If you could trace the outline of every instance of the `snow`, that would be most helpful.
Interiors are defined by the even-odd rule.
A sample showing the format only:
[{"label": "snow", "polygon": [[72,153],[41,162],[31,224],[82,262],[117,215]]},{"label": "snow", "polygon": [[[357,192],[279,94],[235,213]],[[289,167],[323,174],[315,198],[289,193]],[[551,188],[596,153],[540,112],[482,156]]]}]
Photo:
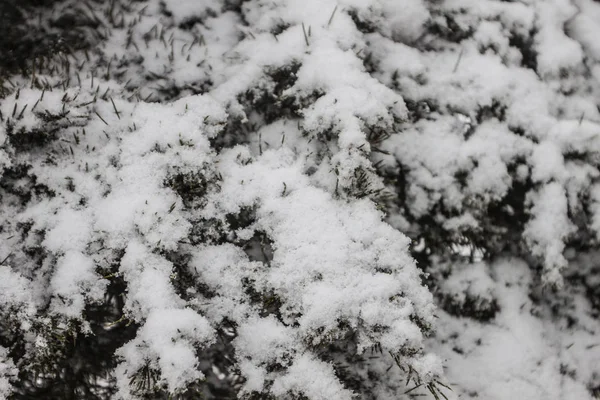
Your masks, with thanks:
[{"label": "snow", "polygon": [[186,22],[186,20],[191,20],[195,18],[201,19],[206,17],[209,12],[214,13],[222,6],[221,1],[204,0],[200,1],[194,0],[188,0],[180,1],[169,0],[161,2],[161,6],[164,5],[165,9],[171,13],[175,23],[180,24]]},{"label": "snow", "polygon": [[[209,309],[224,309],[212,318],[233,317],[239,327],[239,337],[233,342],[238,355],[260,365],[268,362],[281,362],[282,356],[291,357],[292,367],[280,378],[246,363],[242,372],[251,382],[250,387],[263,387],[260,382],[271,378],[275,389],[279,382],[286,382],[286,389],[310,394],[315,389],[294,387],[294,363],[306,364],[300,349],[305,349],[307,344],[314,346],[345,334],[339,327],[341,321],[360,333],[359,352],[378,343],[386,350],[393,351],[399,347],[420,348],[424,336],[410,318],[416,314],[427,324],[433,323],[431,295],[419,284],[419,274],[413,262],[406,254],[407,239],[382,222],[382,214],[374,209],[370,200],[349,202],[333,199],[329,193],[311,186],[308,177],[302,174],[302,164],[288,148],[268,150],[254,160],[247,148],[239,146],[220,153],[218,164],[222,181],[220,191],[209,196],[208,205],[200,212],[207,218],[223,218],[246,207],[255,207],[256,221],[238,236],[250,237],[252,232],[263,232],[272,240],[273,256],[267,268],[248,263],[240,253],[229,247],[206,248],[195,254],[194,269],[220,297],[208,299]],[[284,305],[279,309],[283,325],[270,318],[257,319],[247,316],[257,313],[242,303],[242,308],[222,299],[245,297],[238,281],[245,276],[251,278],[258,292],[274,294]],[[424,363],[419,356],[414,358],[415,365]],[[341,390],[336,399],[347,398]]]},{"label": "snow", "polygon": [[[541,399],[593,399],[586,386],[593,381],[592,373],[598,366],[598,354],[595,345],[599,326],[597,320],[586,315],[590,307],[575,284],[568,289],[577,300],[575,325],[568,326],[564,315],[550,316],[550,307],[538,298],[540,291],[535,289],[536,281],[525,261],[513,258],[503,258],[489,265],[494,279],[492,288],[499,303],[500,310],[492,323],[483,323],[467,318],[454,318],[442,311],[437,312],[440,318],[438,333],[429,342],[445,360],[446,375],[453,390],[459,398],[483,398],[493,400],[516,398]],[[571,265],[574,271],[581,267],[581,259]],[[536,295],[528,295],[532,290]]]},{"label": "snow", "polygon": [[452,271],[449,277],[440,283],[440,291],[448,293],[452,296],[452,301],[459,304],[464,304],[469,296],[477,302],[491,302],[497,295],[494,291],[494,281],[491,277],[485,262],[479,262],[470,264],[456,264],[451,266]]},{"label": "snow", "polygon": [[597,24],[595,22],[600,15],[600,7],[592,1],[578,1],[579,12],[568,22],[569,35],[579,42],[589,56],[593,57],[596,61],[600,60],[600,46],[595,38],[597,38],[599,33]]},{"label": "snow", "polygon": [[151,367],[159,368],[161,375],[161,381],[165,382],[170,391],[175,392],[191,382],[205,377],[196,367],[198,362],[195,349],[196,345],[206,345],[212,343],[214,332],[207,320],[190,309],[161,308],[152,310],[146,319],[145,323],[134,339],[116,352],[124,358],[125,362],[120,364],[115,371],[117,376],[120,395],[124,397],[130,397],[130,380],[131,376],[128,371],[136,371],[149,362]]},{"label": "snow", "polygon": [[[250,147],[240,145],[216,154],[210,141],[222,132],[227,115],[218,90],[211,94],[183,98],[167,105],[126,102],[123,98],[96,100],[80,111],[87,121],[84,128],[59,133],[76,137],[67,154],[79,156],[58,158],[56,171],[51,173],[45,161],[32,162],[31,172],[61,196],[16,213],[19,221],[32,223],[32,232],[42,232],[41,248],[48,253],[48,284],[44,289],[56,318],[81,319],[87,304],[101,301],[111,275],[117,275],[127,283],[123,320],[140,324],[136,337],[117,351],[120,361],[115,371],[120,397],[129,398],[135,393],[130,384],[142,370],[157,371],[158,383],[175,393],[205,376],[197,367],[196,347],[206,348],[214,342],[215,330],[224,318],[234,319],[240,334],[234,343],[240,360],[251,361],[241,372],[252,378],[246,390],[272,390],[274,394],[289,391],[314,396],[327,385],[335,398],[347,398],[350,392],[337,381],[332,368],[316,358],[313,347],[344,336],[349,328],[359,331],[359,353],[377,344],[387,351],[410,348],[411,356],[402,360],[432,379],[440,371],[426,370],[422,352],[423,334],[411,318],[431,326],[434,308],[431,295],[420,283],[420,273],[407,253],[409,239],[383,222],[383,215],[370,199],[343,199],[316,185],[304,172],[315,163],[287,146],[252,154]],[[291,92],[302,93],[313,87],[331,91],[331,105],[318,104],[306,112],[307,129],[321,130],[310,118],[329,118],[340,125],[339,145],[346,150],[338,154],[341,182],[348,185],[357,166],[369,168],[364,125],[391,124],[390,108],[397,117],[405,112],[401,98],[366,74],[359,60],[342,51],[328,38],[303,65]],[[219,295],[206,303],[192,288],[186,292],[192,299],[184,299],[174,286],[175,268],[166,253],[181,250],[197,221],[219,220],[227,226],[227,217],[249,207],[256,208],[256,220],[247,229],[238,231],[239,240],[250,240],[255,232],[264,232],[273,242],[273,258],[268,269],[263,263],[252,262],[234,245],[189,250],[195,255],[194,272]],[[196,174],[219,182],[206,187],[200,196],[202,206],[185,204],[177,190],[166,183],[177,174]],[[261,316],[245,290],[249,278],[257,292],[274,296],[281,302],[279,321]],[[116,270],[102,278],[91,247],[124,252]],[[338,64],[352,72],[345,78],[333,75],[321,83],[316,73],[331,52],[341,57]],[[306,368],[320,367],[328,377],[323,383],[306,386],[300,376]],[[263,365],[289,354],[291,364],[281,372],[265,372]],[[266,327],[276,336],[256,342],[257,334],[246,334]],[[45,123],[33,112],[25,130]],[[302,135],[289,129],[288,146]],[[364,80],[366,87],[353,89],[352,79]],[[281,347],[282,355],[263,352]],[[202,256],[210,255],[208,266],[203,266]],[[31,91],[30,98],[41,97],[40,91]],[[381,103],[370,104],[382,94]],[[335,112],[345,117],[334,121]]]},{"label": "snow", "polygon": [[537,145],[531,155],[532,171],[532,179],[537,182],[547,182],[553,179],[557,181],[563,181],[564,165],[564,157],[559,147],[554,143],[548,141],[544,141]]},{"label": "snow", "polygon": [[[77,334],[90,334],[87,306],[107,307],[111,283],[125,284],[119,321],[137,326],[135,336],[116,351],[118,397],[126,399],[153,395],[135,389],[140,374],[156,377],[156,386],[176,395],[206,379],[233,379],[240,396],[313,399],[410,398],[435,387],[450,398],[588,399],[600,386],[594,335],[598,329],[593,300],[596,287],[593,250],[600,236],[600,109],[599,3],[591,0],[506,1],[490,0],[257,0],[237,2],[214,0],[149,0],[142,3],[94,3],[86,7],[102,27],[91,52],[77,50],[31,76],[14,76],[2,87],[0,105],[0,255],[0,316],[10,322],[10,334],[0,333],[2,343],[14,337],[28,354],[23,360],[11,359],[14,349],[0,346],[0,398],[8,396],[17,370],[51,347],[51,326],[82,326]],[[212,356],[227,347],[228,370],[221,373]],[[567,323],[559,310],[570,310],[576,323]],[[62,0],[60,7],[76,7],[75,1]],[[589,260],[578,251],[590,248]]]},{"label": "snow", "polygon": [[121,272],[128,283],[128,293],[126,307],[133,318],[143,320],[155,309],[167,308],[177,308],[183,306],[183,302],[176,293],[169,281],[172,270],[172,264],[163,258],[151,253],[144,244],[133,240],[127,247],[121,263]]},{"label": "snow", "polygon": [[332,367],[313,357],[306,355],[298,358],[290,367],[287,375],[276,380],[273,385],[273,394],[277,396],[283,396],[287,393],[303,393],[309,398],[317,400],[335,399],[344,400],[348,400],[352,398],[352,392],[340,385],[335,376]]},{"label": "snow", "polygon": [[22,305],[32,305],[31,303],[30,284],[28,280],[16,272],[15,272],[8,266],[0,266],[0,304],[5,308],[18,307]]},{"label": "snow", "polygon": [[240,328],[238,337],[234,340],[242,358],[254,359],[260,365],[268,362],[272,360],[283,361],[285,358],[295,347],[293,331],[272,317],[249,320],[245,325]]},{"label": "snow", "polygon": [[10,381],[16,379],[18,371],[13,362],[8,356],[8,352],[5,348],[0,346],[0,398],[7,398],[13,391]]},{"label": "snow", "polygon": [[90,217],[88,213],[71,210],[61,210],[56,216],[56,226],[50,229],[43,243],[45,247],[54,252],[59,253],[71,250],[76,251],[82,251],[91,239],[92,235],[91,227],[89,223]]},{"label": "snow", "polygon": [[92,259],[78,251],[70,250],[58,259],[54,275],[52,277],[50,284],[52,292],[55,297],[52,306],[54,312],[75,318],[81,317],[81,314],[84,310],[86,302],[93,303],[99,302],[103,300],[107,281],[98,277],[94,272],[95,266]]},{"label": "snow", "polygon": [[524,237],[535,255],[544,256],[544,267],[546,271],[544,280],[552,284],[561,284],[562,280],[560,272],[566,265],[566,260],[563,255],[565,245],[563,240],[576,229],[566,217],[567,201],[564,189],[557,183],[550,183],[543,186],[538,193],[532,194],[530,198],[535,204],[532,208],[532,218],[528,223],[524,232]]},{"label": "snow", "polygon": [[576,6],[567,1],[561,0],[551,1],[553,7],[547,7],[541,4],[537,4],[537,10],[539,32],[536,36],[536,45],[539,54],[537,58],[539,70],[542,75],[558,75],[562,69],[566,70],[575,69],[582,63],[584,55],[580,44],[566,35],[563,30],[563,26],[567,21],[575,16],[578,11]]}]

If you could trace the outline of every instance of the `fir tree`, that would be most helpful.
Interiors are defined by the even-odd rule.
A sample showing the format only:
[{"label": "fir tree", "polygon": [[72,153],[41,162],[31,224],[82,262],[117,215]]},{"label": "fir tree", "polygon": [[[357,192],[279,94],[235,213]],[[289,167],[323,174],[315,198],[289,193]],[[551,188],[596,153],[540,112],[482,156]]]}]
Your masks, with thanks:
[{"label": "fir tree", "polygon": [[[453,353],[463,356],[468,343],[455,331],[457,320],[477,330],[503,324],[548,322],[588,339],[598,324],[598,279],[594,259],[600,227],[598,172],[600,61],[600,5],[589,0],[508,2],[489,0],[309,0],[97,1],[55,0],[0,3],[0,178],[0,398],[91,399],[123,398],[392,399],[425,395],[435,398],[490,396],[484,384],[448,380],[442,365]],[[581,360],[576,371],[560,342],[556,372],[578,388],[577,396],[598,396],[600,373]],[[517,301],[529,311],[506,317]],[[457,377],[448,361],[447,374]]]}]

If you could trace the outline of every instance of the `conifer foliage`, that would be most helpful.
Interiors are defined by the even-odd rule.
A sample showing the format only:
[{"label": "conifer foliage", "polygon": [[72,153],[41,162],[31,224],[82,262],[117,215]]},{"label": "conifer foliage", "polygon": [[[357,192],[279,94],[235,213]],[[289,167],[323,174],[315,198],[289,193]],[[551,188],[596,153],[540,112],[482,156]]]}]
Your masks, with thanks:
[{"label": "conifer foliage", "polygon": [[[439,315],[465,316],[483,323],[496,317],[505,303],[492,288],[491,261],[507,254],[527,260],[534,282],[556,292],[578,279],[585,283],[587,299],[600,292],[592,269],[571,273],[568,252],[593,250],[600,236],[600,106],[600,4],[591,0],[511,1],[481,0],[57,0],[0,3],[0,290],[0,398],[121,399],[407,399],[419,391],[437,399],[453,396],[431,338]],[[590,376],[588,393],[598,390]]]}]

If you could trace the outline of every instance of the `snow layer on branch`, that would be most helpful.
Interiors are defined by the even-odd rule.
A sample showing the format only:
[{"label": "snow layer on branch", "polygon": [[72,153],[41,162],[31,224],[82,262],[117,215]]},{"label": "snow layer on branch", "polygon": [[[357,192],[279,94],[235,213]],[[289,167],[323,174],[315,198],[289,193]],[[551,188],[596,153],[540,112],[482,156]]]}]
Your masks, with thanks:
[{"label": "snow layer on branch", "polygon": [[543,186],[538,193],[532,194],[531,200],[534,204],[531,211],[533,215],[525,230],[524,235],[532,251],[536,255],[544,257],[544,265],[547,270],[544,279],[551,283],[561,282],[560,271],[566,266],[567,262],[562,253],[565,247],[564,240],[575,229],[567,217],[567,200],[564,189],[557,182]]},{"label": "snow layer on branch", "polygon": [[[347,399],[353,394],[344,384],[359,376],[366,384],[353,393],[387,399],[405,391],[405,376],[389,367],[388,351],[426,383],[441,375],[440,361],[424,351],[423,337],[434,321],[432,300],[408,251],[409,239],[383,221],[382,207],[387,207],[394,225],[430,244],[488,246],[489,255],[506,249],[506,243],[522,242],[543,266],[545,284],[559,284],[567,263],[564,250],[572,238],[600,236],[600,195],[597,190],[600,126],[598,49],[594,42],[600,5],[590,0],[509,2],[490,0],[399,1],[387,0],[258,0],[246,2],[150,0],[147,4],[93,3],[88,10],[67,1],[75,10],[95,15],[108,28],[93,52],[74,52],[78,68],[65,67],[70,58],[37,73],[37,82],[17,80],[22,90],[8,90],[0,105],[0,169],[8,176],[2,184],[4,231],[9,239],[1,245],[11,267],[1,266],[0,304],[27,316],[18,333],[30,338],[35,311],[48,308],[58,322],[82,321],[86,306],[102,301],[113,277],[127,284],[122,320],[140,325],[136,337],[119,349],[120,363],[116,372],[121,397],[146,396],[140,375],[156,377],[156,385],[178,394],[204,377],[199,366],[227,325],[233,326],[232,357],[243,379],[242,394]],[[487,269],[478,267],[470,278],[455,272],[446,284],[456,292],[475,282],[488,294]],[[385,357],[363,363],[349,362],[369,349],[384,350]],[[322,372],[317,379],[305,371]]]},{"label": "snow layer on branch", "polygon": [[346,389],[338,382],[332,367],[313,357],[307,356],[301,356],[291,365],[287,374],[274,382],[272,391],[275,396],[284,396],[289,393],[301,393],[308,398],[316,400],[336,399],[337,400],[348,400],[353,398],[352,392]]},{"label": "snow layer on branch", "polygon": [[[390,130],[395,120],[405,117],[406,113],[402,98],[369,75],[356,52],[366,49],[366,43],[347,12],[353,10],[375,15],[398,16],[392,2],[365,2],[349,4],[345,10],[335,14],[329,24],[330,15],[324,14],[322,10],[327,9],[333,13],[338,4],[332,1],[324,2],[287,1],[267,2],[260,1],[242,5],[245,16],[252,29],[249,33],[252,39],[244,40],[231,50],[232,57],[226,69],[227,80],[213,89],[213,93],[217,98],[230,103],[230,113],[246,118],[242,105],[232,100],[242,94],[256,91],[256,88],[268,88],[271,84],[266,76],[269,71],[280,71],[292,65],[298,65],[291,85],[283,90],[278,101],[290,101],[302,116],[301,129],[312,138],[323,137],[332,138],[332,161],[340,188],[351,190],[357,168],[366,171],[373,185],[372,191],[383,187],[374,173],[367,158],[371,148],[367,138],[369,130],[375,128],[381,131]],[[394,21],[381,18],[381,28],[390,31]],[[415,3],[411,10],[421,9],[426,14],[420,1]],[[283,31],[275,36],[269,32],[278,29],[283,26]]]},{"label": "snow layer on branch", "polygon": [[576,5],[569,1],[561,0],[552,0],[549,5],[541,2],[536,3],[536,11],[537,19],[536,24],[539,30],[536,36],[536,45],[538,52],[537,58],[539,71],[542,76],[547,75],[552,75],[557,76],[561,70],[577,70],[582,63],[584,54],[581,47],[580,43],[568,37],[564,30],[565,23],[575,16],[579,11]]},{"label": "snow layer on branch", "polygon": [[13,362],[8,356],[8,352],[5,348],[0,346],[0,398],[7,398],[12,393],[13,389],[10,381],[16,379],[18,371]]},{"label": "snow layer on branch", "polygon": [[0,303],[4,311],[12,308],[19,309],[26,305],[30,312],[35,311],[35,306],[32,300],[31,285],[29,281],[18,273],[14,271],[8,266],[0,266]]},{"label": "snow layer on branch", "polygon": [[[428,341],[446,361],[448,379],[457,398],[473,397],[494,400],[502,400],[510,398],[588,400],[595,398],[593,390],[598,384],[598,345],[597,336],[600,326],[594,308],[585,294],[586,286],[577,279],[591,272],[590,268],[597,268],[597,251],[574,258],[562,273],[573,280],[566,281],[562,293],[550,293],[539,285],[539,281],[525,261],[514,258],[500,258],[491,263],[481,263],[474,266],[477,271],[482,267],[490,271],[485,284],[498,300],[499,311],[491,324],[468,318],[455,318],[440,309],[439,314],[439,329],[435,340]],[[426,389],[414,390],[415,395],[426,394]],[[462,271],[470,265],[458,266]]]},{"label": "snow layer on branch", "polygon": [[206,346],[212,342],[214,333],[207,320],[189,308],[170,308],[166,305],[151,311],[135,339],[117,351],[117,355],[125,359],[117,368],[115,372],[118,382],[120,396],[124,398],[132,398],[132,373],[141,369],[146,368],[160,372],[159,385],[165,383],[170,393],[175,393],[183,389],[192,382],[202,379],[204,375],[197,367],[196,346]]},{"label": "snow layer on branch", "polygon": [[[597,3],[590,1],[515,2],[448,0],[430,6],[432,29],[424,33],[421,44],[430,51],[419,50],[375,32],[368,34],[372,63],[376,65],[375,76],[401,94],[408,105],[410,122],[402,125],[402,134],[390,136],[379,148],[392,153],[394,157],[377,157],[389,171],[400,166],[406,182],[398,192],[406,200],[403,212],[403,226],[413,221],[412,229],[427,235],[427,229],[415,222],[428,214],[451,240],[478,235],[483,229],[500,237],[521,224],[507,222],[518,215],[532,215],[532,220],[523,234],[524,241],[543,264],[547,283],[560,284],[563,244],[586,235],[585,230],[598,231],[584,214],[595,208],[595,196],[589,196],[590,184],[597,179],[598,138],[600,115],[596,105],[600,84],[593,72],[597,70],[596,51],[590,38],[597,28],[588,19],[600,9]],[[566,194],[566,203],[552,210],[561,214],[552,218],[564,228],[534,233],[535,215],[548,207],[542,203],[550,200],[550,196],[538,196],[539,185],[558,184]],[[491,225],[486,213],[489,207],[504,207],[506,215]],[[488,240],[486,251],[496,252],[494,240]],[[516,198],[523,198],[515,209]],[[528,196],[520,194],[525,186]]]},{"label": "snow layer on branch", "polygon": [[[28,173],[53,194],[32,196],[29,206],[8,208],[17,223],[10,226],[19,236],[14,270],[1,267],[10,288],[0,296],[3,303],[22,308],[28,286],[36,287],[42,304],[49,304],[53,317],[64,327],[71,321],[83,321],[85,306],[102,301],[110,281],[116,276],[127,284],[121,320],[140,325],[135,338],[118,349],[119,364],[114,372],[120,396],[129,399],[158,388],[177,394],[206,377],[200,369],[201,354],[215,342],[215,335],[227,320],[234,323],[239,334],[233,344],[240,372],[247,382],[243,390],[248,393],[301,394],[315,400],[326,393],[333,399],[347,399],[352,393],[337,376],[331,359],[320,359],[319,349],[332,344],[349,342],[356,354],[378,345],[391,363],[390,352],[427,382],[442,374],[441,364],[423,350],[423,337],[434,321],[432,297],[421,283],[420,273],[408,252],[409,239],[383,222],[383,214],[369,198],[344,197],[316,185],[306,171],[315,164],[302,150],[310,150],[297,129],[283,129],[297,149],[286,146],[252,154],[253,146],[236,146],[216,153],[211,143],[223,130],[227,116],[224,105],[210,95],[187,97],[168,104],[131,103],[119,97],[86,101],[91,93],[80,87],[79,92],[62,92],[65,106],[80,108],[81,125],[57,127],[54,137],[38,145],[40,150],[52,155],[52,159],[29,157],[25,149],[14,149],[14,160],[28,165]],[[242,248],[261,234],[270,243],[273,255],[254,260]],[[30,125],[23,126],[23,134],[34,135],[48,123],[40,113],[24,111]],[[231,219],[246,210],[253,210],[251,224],[228,232]],[[188,255],[193,278],[182,290],[177,270]],[[221,226],[193,245],[194,231],[211,223]],[[391,383],[379,379],[371,384],[373,390],[387,391]],[[40,334],[32,348],[46,349],[48,340]],[[304,374],[307,369],[324,372],[318,381]],[[31,99],[41,99],[41,90],[27,92]],[[371,77],[368,84],[391,93]],[[367,168],[371,162],[361,153],[356,153]],[[269,328],[270,335],[257,335],[256,331]],[[33,248],[42,261],[29,256]],[[60,145],[68,137],[69,150]],[[333,168],[327,158],[322,168]],[[362,115],[368,121],[374,109]],[[23,325],[24,335],[32,327]]]},{"label": "snow layer on branch", "polygon": [[[248,208],[254,209],[256,219],[251,225],[236,232],[239,238],[250,238],[259,233],[265,234],[274,253],[266,266],[249,262],[243,254],[231,247],[206,247],[195,252],[193,264],[199,279],[206,283],[217,295],[206,300],[200,308],[210,317],[220,320],[227,316],[238,324],[239,335],[234,343],[243,373],[248,380],[245,391],[261,391],[267,389],[262,382],[273,381],[273,394],[280,395],[286,390],[302,393],[310,398],[320,398],[320,386],[298,386],[303,368],[325,368],[325,364],[314,359],[311,348],[336,340],[342,340],[350,329],[358,333],[358,352],[378,344],[386,351],[395,352],[402,349],[417,349],[415,356],[403,358],[403,362],[420,372],[434,376],[442,372],[435,362],[426,368],[417,368],[422,364],[421,344],[423,337],[419,327],[412,321],[415,317],[428,326],[433,323],[431,294],[419,284],[419,273],[406,251],[408,239],[381,221],[383,216],[369,200],[350,201],[333,199],[331,194],[312,186],[308,177],[302,174],[302,163],[287,149],[269,150],[253,160],[247,148],[237,147],[220,153],[218,165],[222,180],[219,190],[208,197],[207,206],[200,212],[204,217],[222,219]],[[254,291],[273,297],[281,304],[278,309],[282,323],[270,317],[258,319],[244,288],[250,280]],[[274,363],[292,366],[281,373],[267,372],[266,366]],[[330,390],[335,399],[347,398],[348,392],[336,384]]]},{"label": "snow layer on branch", "polygon": [[600,13],[600,7],[591,0],[586,0],[576,2],[579,12],[567,21],[570,36],[579,42],[587,55],[591,56],[596,62],[600,62],[600,45],[596,39],[600,33],[600,28],[597,23]]},{"label": "snow layer on branch", "polygon": [[[164,7],[172,17],[175,24],[179,25],[187,23],[191,23],[197,20],[201,20],[212,14],[216,14],[223,7],[223,1],[207,0],[167,0],[159,3],[160,7]],[[159,10],[148,10],[156,12]]]},{"label": "snow layer on branch", "polygon": [[52,306],[53,311],[67,317],[79,318],[87,303],[96,303],[103,300],[107,282],[103,279],[100,279],[95,272],[95,265],[91,257],[76,251],[69,251],[62,256],[58,258],[54,273],[50,283],[50,289],[55,297]]}]

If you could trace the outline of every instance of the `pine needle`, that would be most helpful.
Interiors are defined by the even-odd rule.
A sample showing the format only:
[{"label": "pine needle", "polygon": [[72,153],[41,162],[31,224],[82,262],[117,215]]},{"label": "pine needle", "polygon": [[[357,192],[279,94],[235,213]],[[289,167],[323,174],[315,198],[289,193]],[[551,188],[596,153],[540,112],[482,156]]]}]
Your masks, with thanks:
[{"label": "pine needle", "polygon": [[302,23],[302,28],[303,32],[306,45],[308,46],[310,45],[307,33],[305,27],[304,23]]},{"label": "pine needle", "polygon": [[327,27],[328,25],[328,28],[331,24],[336,12],[338,8],[338,5],[336,5],[328,21]]},{"label": "pine needle", "polygon": [[109,126],[109,125],[100,114],[96,111],[94,111],[95,113],[102,121],[103,122],[108,126]]},{"label": "pine needle", "polygon": [[112,97],[111,96],[110,100],[113,106],[115,112],[119,120],[120,120],[120,115],[118,110],[117,109]]},{"label": "pine needle", "polygon": [[455,73],[457,70],[462,58],[464,50],[464,48],[461,48],[458,58],[455,65],[453,69],[453,73]]}]

